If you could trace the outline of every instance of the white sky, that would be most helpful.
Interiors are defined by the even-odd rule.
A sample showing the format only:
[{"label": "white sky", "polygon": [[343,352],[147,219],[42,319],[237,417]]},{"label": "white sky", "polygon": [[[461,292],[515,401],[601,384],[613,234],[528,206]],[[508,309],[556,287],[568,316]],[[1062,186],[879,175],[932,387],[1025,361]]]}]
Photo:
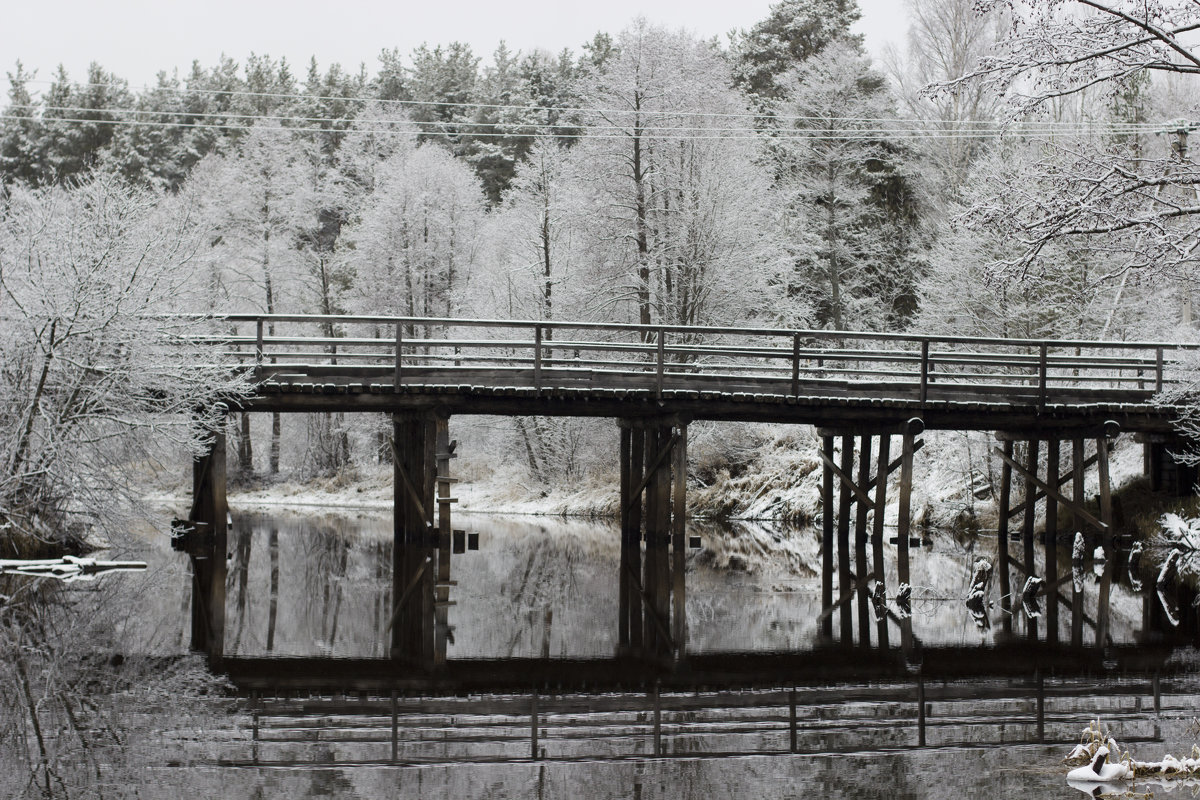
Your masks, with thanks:
[{"label": "white sky", "polygon": [[[82,80],[92,60],[138,87],[153,82],[159,70],[186,72],[194,58],[211,67],[223,52],[241,63],[250,52],[288,58],[294,74],[302,78],[310,57],[316,55],[322,70],[336,60],[353,73],[363,61],[372,75],[378,67],[377,56],[382,49],[396,47],[405,55],[424,41],[432,45],[464,40],[486,61],[502,38],[512,50],[576,50],[599,30],[616,34],[639,14],[671,28],[686,28],[703,37],[723,35],[733,28],[747,28],[766,16],[772,0],[516,0],[211,0],[201,3],[183,3],[176,0],[5,0],[0,20],[0,70],[11,71],[18,59],[41,80],[49,80],[60,62],[73,80]],[[902,0],[859,0],[864,19],[857,29],[866,34],[867,46],[876,56],[888,42],[903,44],[907,26]]]}]

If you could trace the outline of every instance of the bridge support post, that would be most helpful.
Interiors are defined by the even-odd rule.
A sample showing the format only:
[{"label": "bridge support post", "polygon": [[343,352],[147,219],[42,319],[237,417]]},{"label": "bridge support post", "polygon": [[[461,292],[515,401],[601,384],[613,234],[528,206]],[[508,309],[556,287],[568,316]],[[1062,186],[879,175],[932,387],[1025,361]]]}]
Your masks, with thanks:
[{"label": "bridge support post", "polygon": [[833,472],[834,436],[822,434],[823,473],[822,488],[822,534],[821,538],[822,560],[822,609],[821,636],[827,639],[832,639],[832,620],[833,596],[832,585],[834,542],[834,476]]},{"label": "bridge support post", "polygon": [[193,501],[189,520],[194,532],[188,545],[193,575],[191,626],[191,650],[207,653],[210,666],[219,667],[223,658],[225,615],[226,554],[227,550],[226,447],[225,419],[223,415],[218,422],[217,429],[210,434],[208,451],[193,460]]},{"label": "bridge support post", "polygon": [[996,568],[999,574],[999,589],[1001,597],[1001,616],[1002,630],[1005,635],[1012,635],[1012,603],[1009,561],[1009,532],[1008,528],[1011,504],[1012,474],[1011,460],[1013,456],[1013,442],[1006,438],[1003,443],[1004,458],[1001,465],[1001,479],[998,514],[997,549],[997,561]]},{"label": "bridge support post", "polygon": [[[871,504],[859,501],[856,508],[855,529],[855,571],[862,588],[857,593],[858,643],[860,647],[869,648],[871,641],[869,608],[869,599],[865,583],[868,575],[867,556],[868,541],[867,522]],[[859,488],[865,492],[869,490],[872,481],[871,466],[872,436],[863,434],[860,438],[858,481]]]},{"label": "bridge support post", "polygon": [[[1039,469],[1039,440],[1031,437],[1026,444],[1026,470],[1023,495],[1024,511],[1022,533],[1024,560],[1024,579],[1019,585],[1025,587],[1025,582],[1036,574],[1036,558],[1034,542],[1034,533],[1036,517],[1037,486],[1035,482]],[[1026,616],[1026,637],[1035,641],[1038,637],[1038,628],[1037,619]]]},{"label": "bridge support post", "polygon": [[837,532],[840,639],[843,644],[853,644],[853,607],[847,596],[854,581],[851,575],[851,567],[849,543],[850,517],[852,502],[852,490],[847,479],[853,475],[854,451],[854,436],[845,435],[841,437],[841,471],[843,476],[838,511]]},{"label": "bridge support post", "polygon": [[390,656],[430,667],[435,661],[435,588],[438,572],[438,546],[433,514],[436,499],[435,488],[437,473],[437,420],[434,414],[418,412],[393,415],[394,520],[392,610],[389,625],[391,637]]},{"label": "bridge support post", "polygon": [[621,542],[618,614],[618,650],[622,654],[659,659],[680,659],[686,656],[686,441],[685,420],[652,418],[620,420],[621,496]]},{"label": "bridge support post", "polygon": [[[888,647],[888,618],[893,619],[899,625],[903,645],[912,646],[911,624],[907,613],[898,614],[887,608],[887,581],[884,554],[884,515],[886,507],[888,475],[900,469],[900,485],[897,546],[899,584],[908,584],[909,523],[914,453],[923,445],[916,438],[923,430],[922,420],[914,419],[895,428],[881,431],[844,431],[821,429],[824,476],[822,491],[822,610],[819,620],[822,637],[832,638],[832,618],[835,611],[840,611],[839,638],[843,644],[854,644],[855,615],[858,620],[858,645],[869,648],[871,639],[870,607],[876,605],[877,638],[881,647]],[[902,455],[894,462],[889,461],[890,439],[894,431],[902,436]],[[834,569],[834,533],[836,529],[838,596],[835,601],[832,588]],[[878,436],[878,461],[875,474],[871,474],[873,439]],[[840,483],[841,491],[836,517],[833,511],[835,479]],[[834,460],[834,437],[842,438],[840,464]],[[853,549],[852,556],[850,534],[851,508],[855,503]],[[855,438],[859,438],[858,467],[855,473]],[[875,514],[869,535],[870,511]],[[873,485],[875,490],[874,498],[869,494]],[[871,551],[868,571],[868,545]],[[906,611],[903,599],[899,609]]]},{"label": "bridge support post", "polygon": [[[1059,575],[1058,564],[1058,499],[1047,495],[1045,520],[1044,555],[1047,594],[1045,615],[1046,621],[1046,642],[1056,645],[1059,638],[1058,599],[1059,595],[1058,582]],[[1059,439],[1055,436],[1047,440],[1047,472],[1048,480],[1057,482],[1056,486],[1061,484],[1059,477],[1061,464]]]},{"label": "bridge support post", "polygon": [[[1085,501],[1085,444],[1083,438],[1073,438],[1072,443],[1072,500],[1078,506],[1082,506]],[[1073,580],[1072,597],[1071,646],[1083,647],[1083,607],[1084,601],[1082,580]],[[1077,520],[1075,526],[1078,531],[1079,524]],[[1077,519],[1077,515],[1073,514],[1073,521]],[[1071,540],[1074,544],[1074,535]],[[1076,565],[1072,564],[1073,571]]]}]

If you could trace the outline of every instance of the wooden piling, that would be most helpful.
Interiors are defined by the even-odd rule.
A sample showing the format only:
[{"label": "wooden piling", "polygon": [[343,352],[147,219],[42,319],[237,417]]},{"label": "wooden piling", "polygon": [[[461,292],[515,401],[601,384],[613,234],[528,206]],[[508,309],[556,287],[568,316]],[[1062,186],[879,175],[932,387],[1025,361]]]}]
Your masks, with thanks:
[{"label": "wooden piling", "polygon": [[1109,464],[1109,441],[1102,436],[1096,439],[1100,510],[1100,518],[1107,528],[1101,535],[1101,541],[1105,556],[1105,562],[1101,579],[1098,600],[1096,635],[1096,646],[1101,647],[1107,646],[1110,616],[1110,598],[1112,578],[1115,561],[1115,553],[1113,547],[1113,514]]},{"label": "wooden piling", "polygon": [[[1072,441],[1072,499],[1076,505],[1081,506],[1086,502],[1085,493],[1085,454],[1084,439],[1075,437]],[[1082,587],[1073,586],[1071,604],[1072,611],[1071,628],[1071,646],[1082,647],[1084,609],[1083,604],[1084,597]],[[1080,532],[1082,527],[1077,515],[1073,515],[1072,548],[1074,544],[1075,533]]]},{"label": "wooden piling", "polygon": [[678,436],[674,447],[672,472],[673,484],[673,505],[671,514],[673,563],[672,569],[673,591],[672,628],[676,659],[682,659],[686,657],[687,635],[686,592],[686,549],[687,545],[686,526],[687,435],[687,424],[682,422],[678,424]]},{"label": "wooden piling", "polygon": [[228,545],[226,479],[226,437],[222,415],[215,431],[211,432],[208,452],[193,460],[193,504],[190,519],[197,531],[207,533],[206,546],[192,556],[193,582],[191,626],[191,648],[206,653],[211,667],[220,668],[224,655],[225,593],[227,570],[226,556]]},{"label": "wooden piling", "polygon": [[435,637],[434,664],[440,665],[446,662],[449,633],[449,620],[452,538],[450,461],[452,457],[447,418],[439,416],[435,421],[437,517],[437,562],[435,597]]},{"label": "wooden piling", "polygon": [[[1058,568],[1057,556],[1058,544],[1058,499],[1051,495],[1047,495],[1046,500],[1044,555],[1046,586],[1048,590],[1045,615],[1046,619],[1046,641],[1053,644],[1058,642]],[[1057,486],[1060,467],[1060,443],[1056,435],[1047,441],[1048,481],[1053,481],[1052,485]]]},{"label": "wooden piling", "polygon": [[1001,596],[1002,620],[1002,629],[1005,634],[1012,634],[1012,605],[1008,550],[1009,542],[1009,532],[1008,527],[1011,504],[1012,468],[1009,462],[1013,454],[1013,442],[1006,438],[1003,442],[1003,451],[1007,459],[1001,461],[1001,479],[998,514],[997,568],[999,575],[999,589]]},{"label": "wooden piling", "polygon": [[[826,457],[823,468],[822,491],[822,613],[827,612],[833,605],[832,581],[833,567],[834,507],[833,494],[833,473],[830,466],[834,455],[834,438],[826,434],[822,439],[823,451]],[[833,634],[832,615],[825,614],[821,623],[821,635],[830,640]]]},{"label": "wooden piling", "polygon": [[[868,537],[867,528],[869,508],[866,502],[858,502],[856,509],[854,549],[855,553],[855,570],[860,584],[857,594],[858,626],[859,643],[860,647],[870,647],[871,638],[870,631],[869,598],[865,583],[868,572],[868,562],[867,557]],[[871,436],[863,435],[860,439],[858,486],[864,492],[869,491],[871,479]]]},{"label": "wooden piling", "polygon": [[618,570],[618,652],[623,655],[628,653],[630,645],[630,621],[631,617],[630,574],[632,569],[630,548],[636,546],[636,537],[631,531],[632,499],[630,495],[633,488],[631,484],[632,466],[631,462],[632,442],[632,429],[627,421],[622,420],[619,425],[620,493],[620,554]]},{"label": "wooden piling", "polygon": [[651,615],[657,610],[658,541],[662,533],[659,514],[658,470],[659,456],[662,443],[658,426],[646,426],[645,431],[644,468],[644,553],[643,571],[640,577],[643,590],[643,614],[641,620],[645,653],[656,657],[660,651],[659,635]]},{"label": "wooden piling", "polygon": [[[898,580],[900,584],[910,584],[909,544],[911,513],[911,499],[913,472],[914,438],[913,422],[909,422],[902,437],[902,459],[898,515]],[[901,634],[902,648],[907,652],[912,646],[911,618],[905,617],[901,623]]]},{"label": "wooden piling", "polygon": [[[1036,503],[1037,487],[1033,477],[1038,474],[1039,460],[1039,440],[1031,439],[1027,441],[1026,467],[1028,471],[1023,483],[1024,488],[1023,497],[1024,510],[1022,532],[1025,569],[1024,580],[1020,581],[1020,586],[1024,586],[1027,580],[1035,574],[1036,570],[1034,535],[1036,516]],[[1038,628],[1037,619],[1025,616],[1027,637],[1034,640],[1038,639]],[[1051,476],[1050,480],[1054,480],[1056,476]]]},{"label": "wooden piling", "polygon": [[670,609],[673,590],[671,571],[670,546],[672,539],[672,458],[666,451],[673,447],[673,431],[670,425],[659,425],[658,430],[657,466],[653,485],[656,496],[656,527],[654,545],[656,553],[654,603],[658,622],[654,624],[658,631],[658,642],[654,652],[661,657],[670,658],[673,654],[673,644],[670,640]]},{"label": "wooden piling", "polygon": [[[843,602],[852,585],[849,538],[850,534],[850,515],[853,496],[852,490],[845,481],[840,481],[841,488],[837,524],[838,582],[838,591],[840,631],[840,639],[843,644],[853,644],[853,605],[848,602]],[[841,438],[841,472],[848,477],[853,475],[854,448],[854,436],[844,434]]]},{"label": "wooden piling", "polygon": [[[876,580],[886,587],[886,574],[884,554],[885,516],[889,461],[890,435],[884,433],[879,439],[873,524],[872,545],[872,567]],[[882,649],[887,649],[889,640],[888,619],[885,614],[877,623],[877,634],[878,646]]]},{"label": "wooden piling", "polygon": [[636,490],[642,484],[646,443],[646,432],[643,427],[636,425],[631,430],[630,474],[629,523],[629,533],[631,538],[627,552],[629,557],[628,564],[629,591],[630,649],[633,654],[641,654],[644,648],[643,625],[643,599],[638,587],[642,568],[641,548],[642,512],[641,493]]}]

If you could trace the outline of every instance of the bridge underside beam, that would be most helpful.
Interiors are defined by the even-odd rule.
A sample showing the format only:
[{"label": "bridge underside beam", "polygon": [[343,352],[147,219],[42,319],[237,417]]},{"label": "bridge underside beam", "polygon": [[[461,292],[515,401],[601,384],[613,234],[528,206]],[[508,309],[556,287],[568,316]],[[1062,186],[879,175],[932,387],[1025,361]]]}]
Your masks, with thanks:
[{"label": "bridge underside beam", "polygon": [[621,653],[656,660],[680,659],[686,655],[686,541],[685,528],[687,423],[676,418],[620,420],[621,544],[618,590],[618,648]]},{"label": "bridge underside beam", "polygon": [[896,428],[912,417],[920,417],[928,430],[1007,430],[1022,436],[1037,435],[1041,438],[1094,438],[1102,433],[1105,423],[1115,421],[1124,432],[1172,433],[1172,415],[1160,408],[1131,403],[1083,403],[1040,411],[1035,405],[998,406],[989,402],[928,402],[858,397],[788,397],[781,395],[711,392],[665,392],[661,399],[649,390],[544,390],[539,394],[531,389],[464,386],[405,386],[402,393],[393,392],[390,384],[376,391],[357,383],[357,393],[342,384],[307,384],[304,391],[265,393],[230,404],[235,410],[301,412],[322,411],[408,413],[444,408],[448,414],[625,418],[660,418],[666,415],[701,420],[800,424],[842,430],[880,430]]}]

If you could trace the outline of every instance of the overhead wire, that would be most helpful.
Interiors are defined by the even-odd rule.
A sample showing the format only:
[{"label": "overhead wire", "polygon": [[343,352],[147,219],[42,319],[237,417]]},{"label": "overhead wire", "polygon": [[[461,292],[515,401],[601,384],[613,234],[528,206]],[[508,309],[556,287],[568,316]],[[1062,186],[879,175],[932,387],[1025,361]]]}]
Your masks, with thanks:
[{"label": "overhead wire", "polygon": [[[44,118],[25,115],[0,114],[0,120],[32,122],[48,124],[97,125],[205,130],[240,131],[264,130],[286,134],[309,133],[381,134],[413,136],[432,133],[420,127],[430,124],[437,126],[444,135],[458,135],[470,138],[506,138],[525,135],[537,135],[538,131],[526,132],[528,128],[547,128],[533,124],[514,125],[515,130],[501,131],[460,131],[455,123],[395,123],[404,127],[367,127],[353,126],[353,120],[345,119],[330,120],[331,124],[348,125],[344,128],[289,126],[262,128],[253,124],[234,124],[214,122],[189,122],[125,119],[102,119],[79,117],[58,117]],[[879,128],[811,129],[730,129],[708,133],[691,133],[685,131],[704,131],[708,129],[638,128],[637,134],[645,137],[677,141],[727,141],[760,140],[768,136],[774,140],[873,140],[882,138],[903,139],[971,139],[1004,138],[1014,132],[1003,129],[988,130]],[[611,139],[627,139],[634,133],[619,127],[592,132],[595,128],[586,125],[552,126],[563,130],[557,133],[541,133],[552,136],[570,136],[582,131],[592,138]],[[1025,135],[1064,133],[1059,131],[1018,130]]]},{"label": "overhead wire", "polygon": [[[142,86],[143,94],[166,91],[184,95],[193,94],[309,101],[332,101],[406,107],[430,107],[456,109],[483,109],[516,111],[597,114],[636,114],[646,117],[665,116],[669,117],[684,116],[700,118],[763,120],[809,122],[827,120],[825,115],[781,114],[770,111],[721,112],[675,109],[626,109],[577,106],[555,106],[406,99],[387,99],[275,92],[261,92],[232,89],[209,89],[159,86],[153,87]],[[1153,125],[1146,123],[1100,123],[1045,120],[1034,123],[1009,123],[1009,125],[1031,124],[1056,129],[1086,128],[1108,125],[1154,129]],[[847,122],[883,123],[912,122],[898,118],[839,116],[837,120]],[[126,84],[96,83],[70,84],[75,87],[129,89]],[[960,120],[958,124],[987,127],[1003,124],[992,120]],[[25,82],[49,84],[54,82],[29,80]],[[190,113],[185,111],[160,113]]]}]

